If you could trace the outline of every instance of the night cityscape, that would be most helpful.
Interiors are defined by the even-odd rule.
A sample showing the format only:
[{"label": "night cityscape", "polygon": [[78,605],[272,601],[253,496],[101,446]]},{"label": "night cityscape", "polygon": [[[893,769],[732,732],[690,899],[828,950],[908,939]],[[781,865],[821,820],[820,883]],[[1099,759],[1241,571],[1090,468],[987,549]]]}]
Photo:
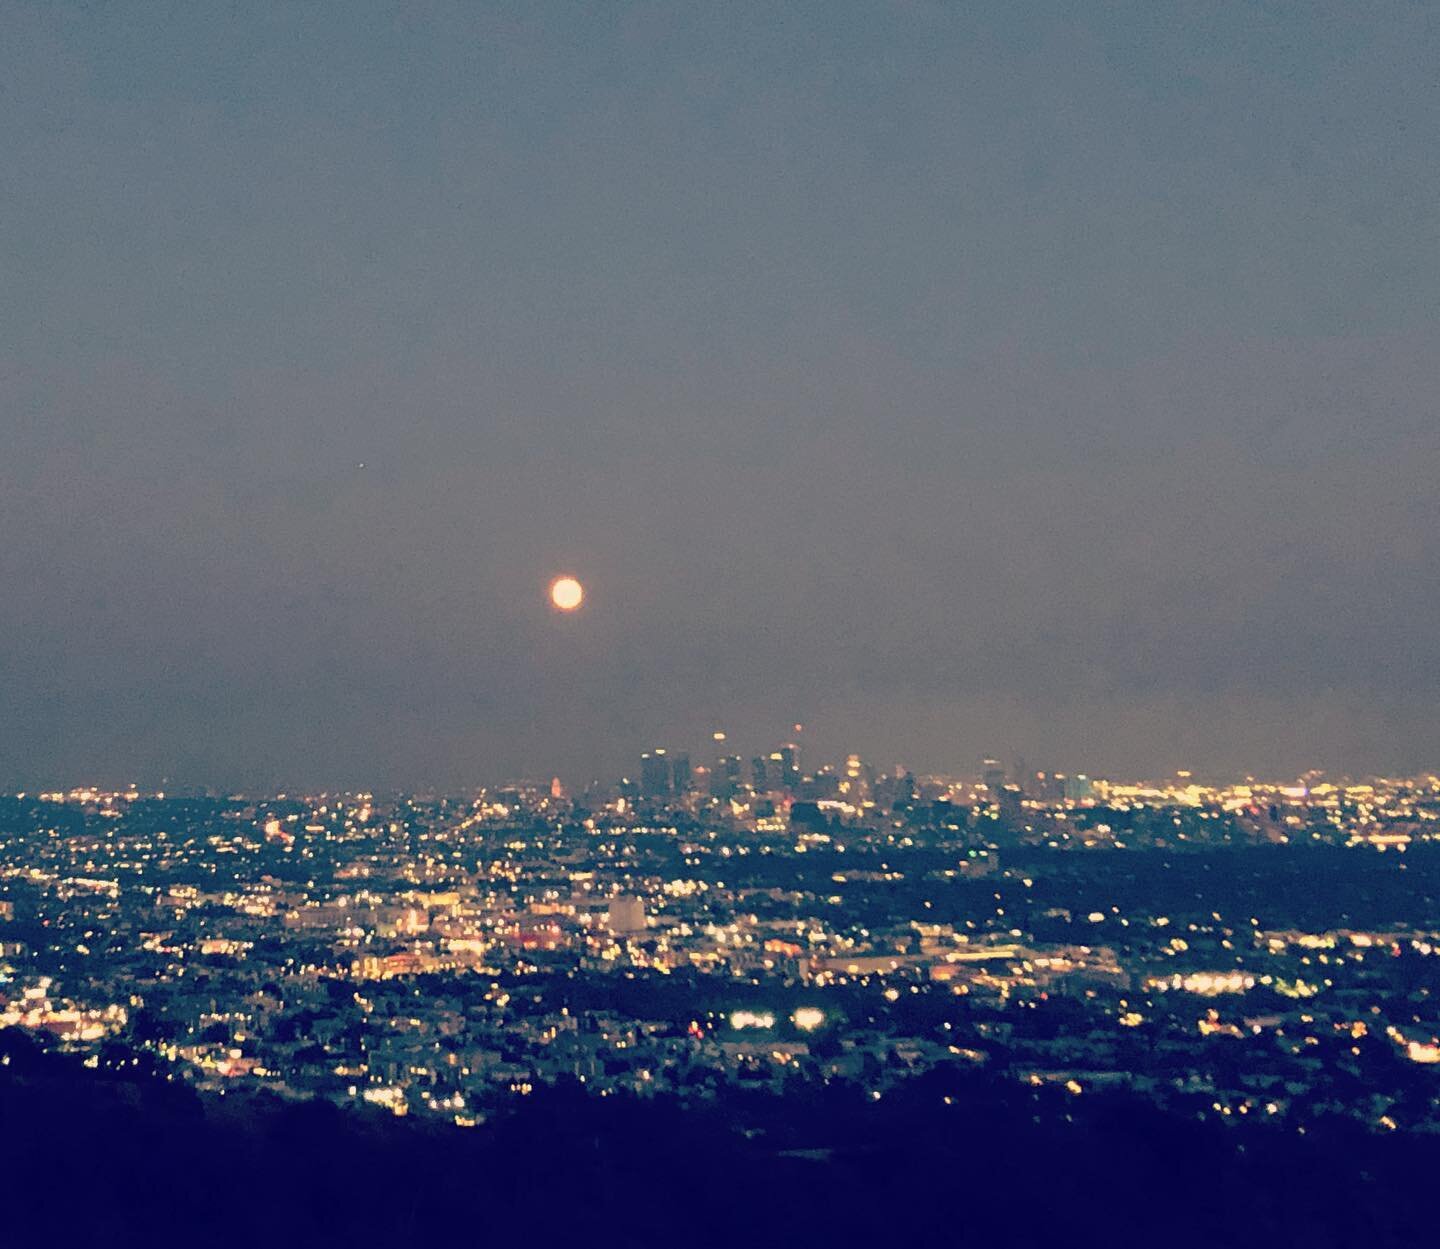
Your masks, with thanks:
[{"label": "night cityscape", "polygon": [[917,0],[319,0],[0,0],[0,1245],[787,1247],[1050,1249],[1416,1249],[1433,1244],[1440,1105],[1440,9],[1432,3]]},{"label": "night cityscape", "polygon": [[1064,1120],[1088,1098],[1123,1095],[1182,1121],[1291,1133],[1429,1134],[1440,1132],[1440,777],[1202,784],[1186,773],[1150,784],[1008,769],[988,758],[973,777],[919,776],[859,759],[812,768],[793,743],[743,760],[720,744],[705,764],[660,748],[644,753],[633,776],[571,796],[560,782],[511,784],[470,795],[185,795],[91,790],[9,795],[0,801],[0,1017],[5,1065],[63,1053],[100,1078],[149,1077],[254,1108],[318,1099],[349,1110],[484,1131],[554,1090],[697,1110],[724,1106],[726,1130],[781,1158],[822,1158],[851,1144],[775,1107],[829,1094],[854,1106],[923,1097],[961,1118],[978,1082],[994,1082]]},{"label": "night cityscape", "polygon": [[510,786],[467,799],[360,795],[187,797],[88,791],[6,797],[3,810],[5,1024],[84,1055],[88,1067],[139,1066],[208,1092],[315,1096],[472,1125],[538,1086],[573,1079],[596,1093],[707,1099],[726,1086],[781,1093],[793,1082],[847,1081],[877,1099],[905,1079],[939,1069],[986,1068],[1073,1094],[1121,1086],[1197,1119],[1275,1118],[1296,1128],[1336,1114],[1384,1131],[1440,1128],[1440,1083],[1422,1069],[1440,1062],[1440,903],[1433,894],[1440,829],[1440,778],[1207,787],[1182,777],[1158,787],[1040,774],[1011,782],[992,759],[981,781],[878,773],[856,758],[806,774],[790,746],[754,759],[756,782],[735,780],[736,757],[693,770],[686,754],[647,753],[634,783],[572,799],[556,784]]}]

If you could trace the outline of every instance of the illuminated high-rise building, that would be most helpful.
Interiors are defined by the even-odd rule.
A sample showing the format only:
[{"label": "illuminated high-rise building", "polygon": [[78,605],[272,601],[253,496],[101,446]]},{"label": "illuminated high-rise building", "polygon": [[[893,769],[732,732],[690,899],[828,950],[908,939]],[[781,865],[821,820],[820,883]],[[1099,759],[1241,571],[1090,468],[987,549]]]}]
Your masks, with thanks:
[{"label": "illuminated high-rise building", "polygon": [[743,768],[741,756],[736,755],[724,755],[719,758],[711,774],[711,793],[718,798],[728,798],[734,796],[740,788]]},{"label": "illuminated high-rise building", "polygon": [[1062,801],[1064,797],[1064,788],[1067,778],[1064,773],[1041,771],[1036,772],[1034,779],[1034,792],[1042,801],[1054,803]]},{"label": "illuminated high-rise building", "polygon": [[659,798],[669,794],[672,780],[670,761],[665,749],[657,748],[641,755],[640,786],[642,796],[649,798]]},{"label": "illuminated high-rise building", "polygon": [[997,796],[1004,787],[1006,782],[1006,772],[1002,764],[996,759],[988,757],[982,761],[982,781],[993,798]]},{"label": "illuminated high-rise building", "polygon": [[857,806],[871,799],[872,789],[872,774],[857,754],[852,754],[847,757],[843,773],[838,783],[838,792],[843,799]]},{"label": "illuminated high-rise building", "polygon": [[771,758],[779,762],[779,782],[782,787],[792,790],[797,786],[800,779],[800,771],[798,759],[798,748],[793,744],[784,744]]}]

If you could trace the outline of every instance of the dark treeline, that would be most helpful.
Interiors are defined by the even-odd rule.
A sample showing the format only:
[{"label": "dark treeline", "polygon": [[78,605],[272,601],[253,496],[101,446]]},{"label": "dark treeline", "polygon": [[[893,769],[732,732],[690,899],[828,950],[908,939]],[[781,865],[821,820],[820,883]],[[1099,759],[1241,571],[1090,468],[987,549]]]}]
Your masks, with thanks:
[{"label": "dark treeline", "polygon": [[1432,1216],[1427,1178],[1440,1162],[1440,1140],[1412,1135],[1377,1135],[1336,1123],[1298,1134],[1257,1128],[1224,1129],[1163,1114],[1123,1096],[1042,1091],[948,1068],[908,1082],[876,1101],[849,1087],[799,1087],[782,1099],[738,1093],[694,1111],[663,1101],[589,1097],[577,1086],[541,1089],[479,1129],[465,1130],[259,1095],[203,1101],[177,1083],[90,1071],[11,1032],[0,1039],[0,1185],[7,1220],[61,1243],[170,1244],[200,1241],[381,1245],[445,1242],[481,1246],[568,1239],[595,1246],[771,1245],[1204,1246],[1406,1247],[1429,1242]]}]

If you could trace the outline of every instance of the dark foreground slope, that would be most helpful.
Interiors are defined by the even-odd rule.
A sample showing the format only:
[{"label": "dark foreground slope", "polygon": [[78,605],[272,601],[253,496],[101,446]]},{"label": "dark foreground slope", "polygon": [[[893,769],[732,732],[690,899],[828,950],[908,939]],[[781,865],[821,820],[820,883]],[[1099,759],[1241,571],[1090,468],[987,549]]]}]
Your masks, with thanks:
[{"label": "dark foreground slope", "polygon": [[1118,1099],[1045,1093],[939,1072],[873,1103],[850,1091],[800,1091],[785,1100],[742,1099],[698,1113],[659,1103],[592,1099],[577,1090],[541,1091],[490,1128],[462,1130],[262,1098],[205,1103],[172,1083],[96,1073],[12,1036],[0,1040],[0,1161],[0,1228],[42,1234],[52,1243],[171,1244],[199,1242],[348,1245],[561,1243],[607,1246],[811,1245],[1162,1246],[1412,1246],[1431,1243],[1432,1182],[1440,1147],[1431,1137],[1380,1136],[1336,1126],[1305,1134],[1206,1128]]}]

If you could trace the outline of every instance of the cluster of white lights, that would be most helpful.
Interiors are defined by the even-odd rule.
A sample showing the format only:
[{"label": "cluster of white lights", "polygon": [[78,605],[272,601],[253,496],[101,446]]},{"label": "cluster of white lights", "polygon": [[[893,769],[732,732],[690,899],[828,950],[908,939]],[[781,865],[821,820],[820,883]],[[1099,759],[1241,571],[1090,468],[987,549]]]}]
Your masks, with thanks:
[{"label": "cluster of white lights", "polygon": [[730,1025],[733,1029],[738,1030],[749,1028],[759,1028],[764,1029],[773,1027],[775,1023],[775,1017],[773,1013],[766,1011],[737,1010],[730,1015],[729,1019]]},{"label": "cluster of white lights", "polygon": [[800,1007],[792,1014],[792,1021],[799,1030],[808,1032],[816,1030],[824,1024],[825,1016],[823,1011],[814,1007]]}]

